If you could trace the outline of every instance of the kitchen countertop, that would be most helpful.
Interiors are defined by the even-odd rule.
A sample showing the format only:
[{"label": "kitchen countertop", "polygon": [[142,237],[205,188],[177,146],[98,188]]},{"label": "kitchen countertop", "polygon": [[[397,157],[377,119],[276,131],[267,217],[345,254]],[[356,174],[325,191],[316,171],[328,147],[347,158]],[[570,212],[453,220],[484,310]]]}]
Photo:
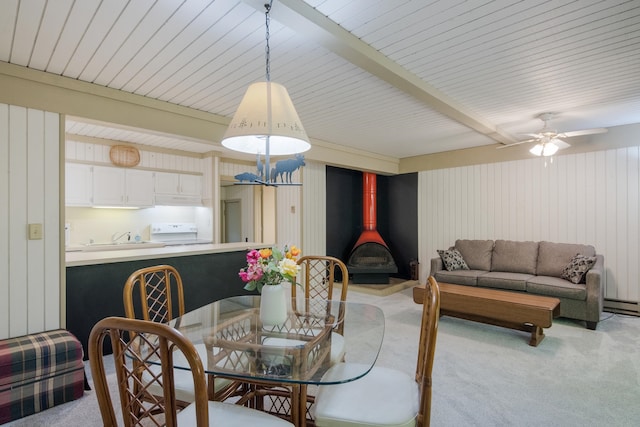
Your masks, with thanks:
[{"label": "kitchen countertop", "polygon": [[270,244],[265,244],[249,242],[241,242],[237,243],[207,244],[185,245],[135,249],[112,250],[84,252],[78,251],[66,252],[66,266],[69,267],[122,262],[155,258],[164,258],[226,252],[239,251],[255,248],[270,247]]}]

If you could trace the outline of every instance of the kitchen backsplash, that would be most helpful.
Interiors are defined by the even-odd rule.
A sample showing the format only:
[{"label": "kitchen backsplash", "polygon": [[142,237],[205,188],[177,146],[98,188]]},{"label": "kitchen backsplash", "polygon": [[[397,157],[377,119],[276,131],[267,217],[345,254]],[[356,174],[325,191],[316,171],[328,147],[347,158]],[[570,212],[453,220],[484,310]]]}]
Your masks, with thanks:
[{"label": "kitchen backsplash", "polygon": [[164,206],[144,209],[103,209],[80,207],[67,207],[65,211],[65,223],[70,225],[68,232],[70,241],[65,244],[69,246],[85,244],[92,242],[97,243],[110,243],[113,235],[127,232],[131,232],[131,240],[138,232],[143,240],[150,240],[150,224],[156,222],[192,222],[198,225],[198,238],[212,239],[213,233],[211,221],[211,208],[205,207],[172,207]]}]

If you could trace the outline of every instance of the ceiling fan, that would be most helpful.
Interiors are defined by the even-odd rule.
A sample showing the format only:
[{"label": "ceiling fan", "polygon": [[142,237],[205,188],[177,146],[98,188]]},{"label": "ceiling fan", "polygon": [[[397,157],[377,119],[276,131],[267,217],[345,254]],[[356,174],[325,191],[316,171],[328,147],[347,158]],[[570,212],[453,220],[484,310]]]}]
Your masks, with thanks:
[{"label": "ceiling fan", "polygon": [[533,154],[539,156],[551,156],[556,153],[559,149],[563,149],[571,146],[561,138],[568,138],[578,136],[603,133],[607,132],[607,128],[598,128],[559,133],[554,129],[549,126],[549,122],[556,116],[556,113],[546,112],[537,116],[544,124],[543,128],[537,133],[531,133],[523,134],[533,138],[497,147],[499,149],[510,147],[531,142],[536,142],[535,146],[529,150]]}]

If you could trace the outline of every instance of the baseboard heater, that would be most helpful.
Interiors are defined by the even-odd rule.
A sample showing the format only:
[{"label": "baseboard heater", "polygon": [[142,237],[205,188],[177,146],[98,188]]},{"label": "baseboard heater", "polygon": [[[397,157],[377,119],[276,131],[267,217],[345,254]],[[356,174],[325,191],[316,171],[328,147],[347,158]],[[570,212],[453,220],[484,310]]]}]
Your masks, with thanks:
[{"label": "baseboard heater", "polygon": [[604,311],[621,314],[632,315],[640,317],[640,305],[638,302],[620,301],[622,300],[604,299]]}]

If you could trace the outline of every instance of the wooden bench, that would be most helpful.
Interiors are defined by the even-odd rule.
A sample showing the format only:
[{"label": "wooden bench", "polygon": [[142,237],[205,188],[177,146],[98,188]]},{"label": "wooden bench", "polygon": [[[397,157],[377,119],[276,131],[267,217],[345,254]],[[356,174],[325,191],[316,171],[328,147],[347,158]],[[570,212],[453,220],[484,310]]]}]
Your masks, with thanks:
[{"label": "wooden bench", "polygon": [[[439,283],[441,300],[440,314],[494,325],[532,333],[529,345],[536,346],[541,342],[544,337],[543,328],[548,328],[552,326],[552,319],[560,314],[560,300],[556,298],[513,292],[469,286]],[[424,285],[420,285],[413,288],[413,298],[415,303],[422,304],[424,296]]]}]

